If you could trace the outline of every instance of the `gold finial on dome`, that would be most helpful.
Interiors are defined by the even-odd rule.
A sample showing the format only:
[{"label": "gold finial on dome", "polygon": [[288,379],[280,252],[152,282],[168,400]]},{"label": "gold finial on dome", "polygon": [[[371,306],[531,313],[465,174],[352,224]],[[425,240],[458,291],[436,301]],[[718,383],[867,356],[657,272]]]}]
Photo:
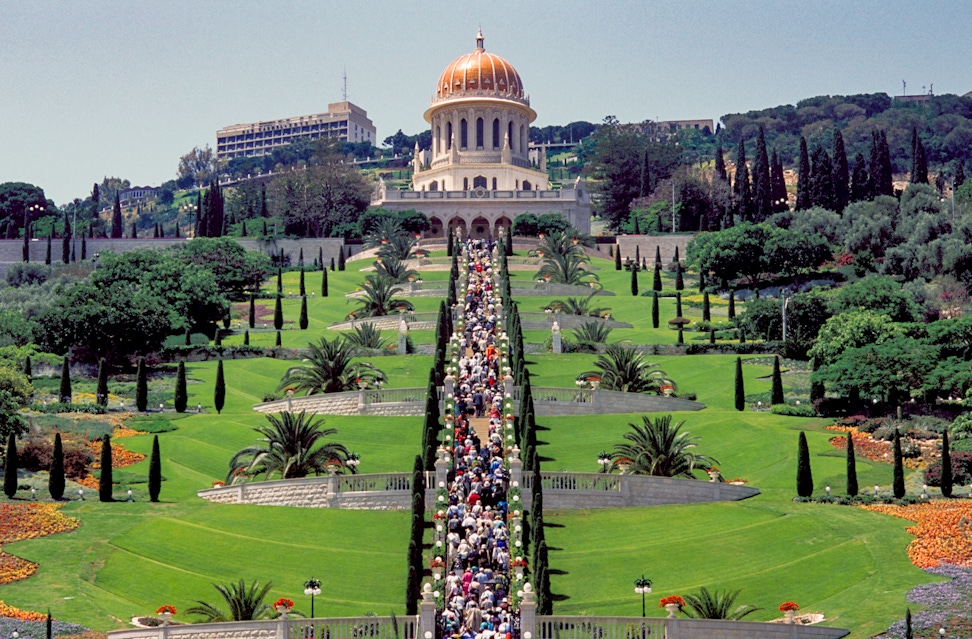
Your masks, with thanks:
[{"label": "gold finial on dome", "polygon": [[484,51],[484,38],[480,27],[476,37],[476,51]]}]

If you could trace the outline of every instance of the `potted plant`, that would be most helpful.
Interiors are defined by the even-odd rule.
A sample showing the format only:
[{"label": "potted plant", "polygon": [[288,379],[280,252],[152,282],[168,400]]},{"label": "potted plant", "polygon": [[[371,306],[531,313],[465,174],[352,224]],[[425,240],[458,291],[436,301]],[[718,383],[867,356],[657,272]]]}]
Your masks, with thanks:
[{"label": "potted plant", "polygon": [[793,625],[796,614],[799,610],[798,604],[792,601],[786,601],[779,605],[779,610],[784,613],[785,623]]},{"label": "potted plant", "polygon": [[275,601],[273,606],[276,611],[280,614],[283,619],[286,619],[286,616],[293,607],[295,603],[290,599],[282,597]]},{"label": "potted plant", "polygon": [[659,606],[665,608],[668,613],[668,618],[675,618],[677,612],[679,612],[685,604],[684,599],[678,595],[672,595],[661,598]]},{"label": "potted plant", "polygon": [[173,615],[175,615],[177,611],[175,607],[167,604],[158,608],[156,612],[158,616],[164,623],[168,623],[171,619]]}]

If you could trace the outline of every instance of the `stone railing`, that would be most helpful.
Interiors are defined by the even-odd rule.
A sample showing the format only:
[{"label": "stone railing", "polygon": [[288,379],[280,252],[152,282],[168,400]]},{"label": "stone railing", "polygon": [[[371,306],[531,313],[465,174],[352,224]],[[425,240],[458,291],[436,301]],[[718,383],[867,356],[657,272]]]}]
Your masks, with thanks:
[{"label": "stone railing", "polygon": [[528,632],[537,639],[839,639],[849,634],[849,630],[815,625],[789,624],[778,623],[675,618],[601,617],[565,616],[537,616],[534,631],[521,625],[521,637],[526,637]]},{"label": "stone railing", "polygon": [[369,324],[380,330],[392,330],[397,331],[403,319],[411,330],[421,330],[434,329],[438,315],[437,311],[420,313],[407,312],[390,315],[354,319],[329,325],[327,330],[352,330],[358,325]]},{"label": "stone railing", "polygon": [[586,297],[592,294],[599,296],[614,296],[614,292],[603,289],[593,289],[588,286],[579,286],[548,282],[511,282],[511,292],[514,297],[537,296],[571,296]]},{"label": "stone railing", "polygon": [[631,324],[611,319],[606,319],[599,317],[595,317],[557,313],[535,312],[519,312],[522,328],[527,329],[535,329],[550,330],[555,320],[562,329],[568,329],[579,328],[589,322],[593,322],[611,328],[632,328]]},{"label": "stone railing", "polygon": [[[707,481],[638,475],[586,473],[544,472],[540,474],[543,485],[544,506],[553,509],[611,508],[636,507],[742,500],[759,494],[759,490],[749,486]],[[533,476],[527,473],[520,478],[524,503],[529,503],[532,498]],[[514,468],[513,475],[514,480],[518,472]]]},{"label": "stone railing", "polygon": [[[211,488],[197,491],[197,496],[205,500],[220,503],[234,504],[370,510],[397,510],[410,508],[412,473],[380,473],[382,474],[333,475],[270,481],[258,481]],[[435,473],[428,471],[425,475],[427,499],[430,507],[434,498]]]},{"label": "stone railing", "polygon": [[417,639],[419,635],[419,616],[399,616],[394,620],[390,617],[360,617],[297,619],[190,624],[170,624],[153,628],[143,628],[112,631],[107,634],[110,639],[409,639]]},{"label": "stone railing", "polygon": [[[253,410],[263,413],[298,412],[305,411],[311,414],[341,415],[412,416],[423,415],[428,392],[426,388],[394,388],[390,389],[372,389],[334,393],[327,393],[295,397],[254,405]],[[440,389],[438,396],[441,404],[442,393]]]},{"label": "stone railing", "polygon": [[[574,389],[534,386],[532,392],[537,416],[562,416],[686,411],[697,411],[705,408],[705,404],[675,397],[590,389]],[[512,393],[514,413],[518,415],[521,387],[514,387]]]}]

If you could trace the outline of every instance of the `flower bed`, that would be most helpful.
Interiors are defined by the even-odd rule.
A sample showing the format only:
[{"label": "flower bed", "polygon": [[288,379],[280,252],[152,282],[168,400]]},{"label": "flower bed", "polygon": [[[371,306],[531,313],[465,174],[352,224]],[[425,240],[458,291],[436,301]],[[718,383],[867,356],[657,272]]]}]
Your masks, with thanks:
[{"label": "flower bed", "polygon": [[[876,440],[868,433],[862,432],[855,426],[835,424],[825,427],[829,430],[850,433],[854,443],[855,454],[862,456],[869,460],[893,465],[893,444],[889,441]],[[903,466],[912,469],[917,469],[925,467],[932,463],[939,454],[937,440],[922,440],[918,441],[907,439],[919,447],[921,453],[920,457],[903,459]],[[829,443],[837,449],[846,450],[846,437],[838,436],[830,439]],[[902,441],[907,441],[903,436]]]},{"label": "flower bed", "polygon": [[907,532],[916,536],[907,549],[908,556],[915,565],[922,568],[934,568],[944,563],[959,566],[972,567],[972,506],[972,500],[935,500],[930,502],[901,506],[878,504],[860,506],[864,509],[913,521],[917,524],[907,528]]},{"label": "flower bed", "polygon": [[[46,536],[75,529],[79,524],[77,519],[63,515],[60,511],[60,506],[50,503],[26,503],[24,504],[0,504],[0,544],[11,543],[18,541]],[[38,565],[7,553],[0,552],[0,585],[28,578],[36,572]]]}]

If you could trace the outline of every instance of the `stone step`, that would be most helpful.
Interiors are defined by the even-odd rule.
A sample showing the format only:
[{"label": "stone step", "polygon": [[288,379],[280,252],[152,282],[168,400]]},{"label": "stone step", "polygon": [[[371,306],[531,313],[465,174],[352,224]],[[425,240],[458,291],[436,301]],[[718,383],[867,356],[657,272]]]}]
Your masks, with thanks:
[{"label": "stone step", "polygon": [[489,438],[489,417],[483,417],[477,418],[472,416],[469,421],[470,427],[476,434],[481,442],[488,442]]}]

